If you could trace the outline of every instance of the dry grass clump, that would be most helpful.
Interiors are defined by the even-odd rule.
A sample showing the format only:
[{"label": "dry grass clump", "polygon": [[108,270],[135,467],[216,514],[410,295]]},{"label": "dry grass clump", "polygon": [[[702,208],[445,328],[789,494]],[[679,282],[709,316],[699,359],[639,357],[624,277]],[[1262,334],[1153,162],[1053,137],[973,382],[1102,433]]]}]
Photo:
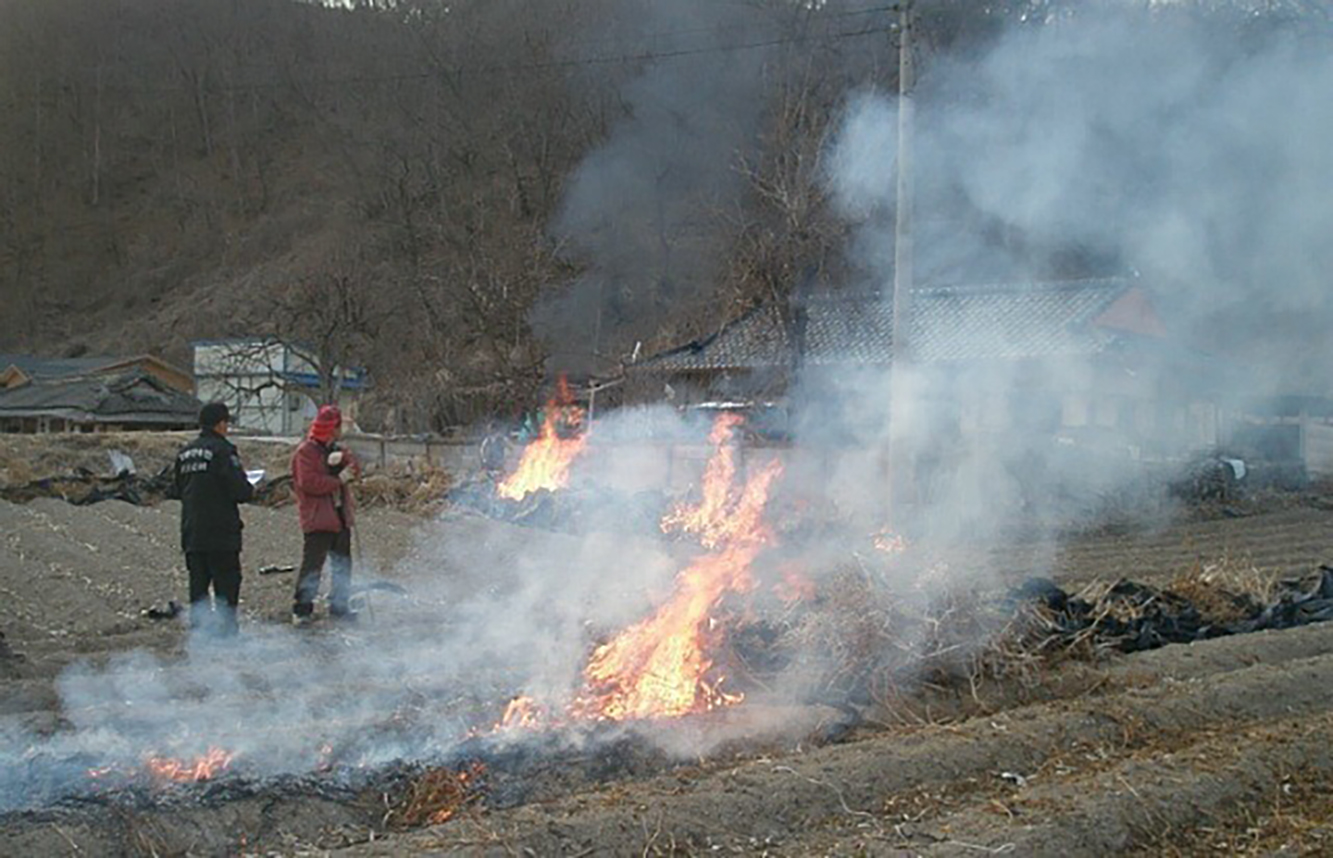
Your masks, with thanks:
[{"label": "dry grass clump", "polygon": [[[444,503],[444,495],[453,483],[450,473],[438,467],[395,463],[387,466],[368,469],[360,479],[352,484],[358,508],[365,509],[390,509],[413,514],[424,515],[434,512]],[[269,506],[282,506],[296,501],[290,475],[284,474],[271,480],[261,491],[260,503]]]},{"label": "dry grass clump", "polygon": [[1253,856],[1303,855],[1310,856],[1333,854],[1333,783],[1326,774],[1312,768],[1287,773],[1268,796],[1238,807],[1232,815],[1209,825],[1182,832],[1176,831],[1165,833],[1148,847],[1132,854],[1139,856],[1161,856],[1171,858],[1202,855]]},{"label": "dry grass clump", "polygon": [[[38,497],[82,498],[100,478],[111,476],[110,451],[123,452],[133,459],[140,482],[138,488],[145,504],[162,500],[161,482],[152,479],[171,466],[180,447],[196,436],[191,432],[153,433],[116,433],[0,436],[0,490],[7,490],[7,498],[22,502]],[[407,462],[369,468],[354,490],[363,508],[386,508],[417,514],[430,514],[443,503],[443,496],[453,483],[450,473],[438,467]],[[239,454],[246,470],[264,469],[268,478],[257,502],[269,506],[282,506],[293,501],[289,470],[294,445],[290,441],[243,439],[238,441]],[[30,489],[39,479],[73,477],[73,481],[60,479]],[[74,477],[82,471],[93,476]]]},{"label": "dry grass clump", "polygon": [[24,486],[38,478],[27,460],[7,454],[7,450],[0,450],[0,487]]},{"label": "dry grass clump", "polygon": [[410,783],[406,794],[395,810],[397,824],[404,827],[441,824],[453,818],[466,809],[479,803],[483,793],[484,765],[475,763],[460,770],[447,767],[429,769]]},{"label": "dry grass clump", "polygon": [[431,513],[443,504],[445,494],[453,483],[451,474],[446,470],[433,466],[392,464],[369,472],[357,483],[356,493],[358,501],[363,507],[389,508],[412,513]]},{"label": "dry grass clump", "polygon": [[818,694],[878,699],[896,695],[899,689],[925,683],[946,687],[974,685],[983,679],[1027,678],[1040,668],[1044,656],[1039,642],[1050,636],[1048,626],[1039,613],[1017,609],[1002,598],[946,583],[947,573],[933,566],[890,587],[862,568],[840,569],[820,585],[818,600],[786,629],[778,644],[796,653],[797,667],[810,678]]},{"label": "dry grass clump", "polygon": [[[139,477],[150,477],[171,466],[179,449],[195,437],[197,432],[120,432],[116,433],[18,435],[0,435],[0,486],[21,486],[40,479],[67,476],[82,470],[101,476],[112,476],[109,452],[116,451],[127,455],[133,460]],[[271,477],[288,472],[293,445],[283,442],[240,440],[237,447],[246,469],[265,469]]]},{"label": "dry grass clump", "polygon": [[1068,662],[1097,662],[1113,652],[1141,647],[1140,629],[1188,629],[1240,622],[1253,616],[1277,596],[1274,576],[1231,557],[1183,571],[1168,587],[1159,590],[1126,582],[1093,582],[1069,594],[1048,583],[1023,596],[968,587],[939,565],[914,568],[900,557],[881,568],[870,568],[861,562],[838,569],[820,584],[817,598],[789,620],[776,645],[788,649],[817,696],[875,701],[904,699],[903,689],[970,690],[975,698],[979,684],[999,682],[1031,690],[1049,681],[1056,666]]},{"label": "dry grass clump", "polygon": [[1167,585],[1166,590],[1190,600],[1210,622],[1232,622],[1243,618],[1258,604],[1270,604],[1276,597],[1277,575],[1262,570],[1250,562],[1234,557],[1228,553],[1216,561],[1198,563],[1182,571]]}]

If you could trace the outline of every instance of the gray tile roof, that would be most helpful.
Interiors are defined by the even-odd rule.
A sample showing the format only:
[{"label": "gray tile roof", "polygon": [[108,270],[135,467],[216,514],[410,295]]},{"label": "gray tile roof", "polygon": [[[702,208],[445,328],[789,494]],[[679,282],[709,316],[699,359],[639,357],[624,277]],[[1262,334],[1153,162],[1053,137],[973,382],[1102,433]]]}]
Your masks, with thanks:
[{"label": "gray tile roof", "polygon": [[41,380],[8,390],[0,390],[0,417],[28,417],[45,416],[92,422],[129,422],[193,426],[201,403],[194,397],[176,390],[139,369],[114,375],[92,375],[66,379]]},{"label": "gray tile roof", "polygon": [[124,359],[113,357],[45,358],[22,354],[0,354],[0,373],[11,366],[16,367],[26,375],[35,379],[50,379],[76,376],[92,372]]},{"label": "gray tile roof", "polygon": [[[916,359],[925,362],[1035,358],[1094,354],[1104,350],[1115,337],[1089,323],[1132,287],[1124,279],[1100,279],[1038,284],[947,287],[917,290],[913,294],[913,345]],[[811,297],[805,303],[804,359],[807,364],[889,364],[892,359],[892,306],[878,296],[834,296]],[[726,324],[715,335],[641,360],[634,368],[655,371],[715,370],[780,366],[790,362],[789,332],[775,306],[763,305]],[[791,339],[799,339],[799,325],[793,325]]]}]

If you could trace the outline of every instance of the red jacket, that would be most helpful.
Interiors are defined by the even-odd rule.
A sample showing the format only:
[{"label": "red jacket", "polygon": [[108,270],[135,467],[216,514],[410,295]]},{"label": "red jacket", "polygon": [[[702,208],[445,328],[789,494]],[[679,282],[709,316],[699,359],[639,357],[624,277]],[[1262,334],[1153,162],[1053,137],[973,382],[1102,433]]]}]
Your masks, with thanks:
[{"label": "red jacket", "polygon": [[352,468],[354,473],[360,473],[360,465],[349,450],[344,450],[344,462],[336,468],[326,464],[331,448],[307,437],[298,446],[292,457],[291,467],[301,529],[305,533],[341,531],[344,527],[351,528],[354,522],[354,498],[347,485],[339,479],[338,473],[347,468]]}]

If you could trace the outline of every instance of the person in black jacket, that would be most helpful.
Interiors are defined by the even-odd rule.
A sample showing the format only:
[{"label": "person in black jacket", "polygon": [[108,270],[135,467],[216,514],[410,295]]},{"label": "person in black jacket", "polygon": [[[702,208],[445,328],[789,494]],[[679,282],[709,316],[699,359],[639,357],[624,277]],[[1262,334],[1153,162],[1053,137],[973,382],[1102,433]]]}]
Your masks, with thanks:
[{"label": "person in black jacket", "polygon": [[[238,505],[252,499],[254,490],[243,469],[235,446],[226,439],[230,416],[227,406],[220,402],[209,402],[199,411],[200,435],[177,453],[174,476],[176,494],[182,501],[181,538],[189,576],[190,621],[192,628],[218,631],[223,636],[235,635],[238,627],[237,612],[241,582],[240,554],[242,546],[242,523]],[[209,599],[210,585],[214,596],[213,604]]]}]

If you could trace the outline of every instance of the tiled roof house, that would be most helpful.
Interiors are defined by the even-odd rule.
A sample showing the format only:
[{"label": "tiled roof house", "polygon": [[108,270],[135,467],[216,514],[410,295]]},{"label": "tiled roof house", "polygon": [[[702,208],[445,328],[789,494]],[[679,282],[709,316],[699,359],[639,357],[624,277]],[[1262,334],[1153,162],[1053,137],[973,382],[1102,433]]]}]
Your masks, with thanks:
[{"label": "tiled roof house", "polygon": [[133,358],[79,358],[51,359],[20,355],[0,355],[0,431],[14,433],[61,431],[98,431],[132,429],[175,429],[195,427],[200,403],[191,392],[192,382],[190,375],[152,356]]},{"label": "tiled roof house", "polygon": [[[1199,359],[1172,342],[1146,291],[1134,280],[1115,278],[1028,284],[939,287],[913,291],[909,361],[924,375],[932,402],[961,431],[1059,432],[1066,435],[1107,437],[1142,449],[1191,447],[1216,442],[1217,412],[1204,389],[1194,384]],[[888,368],[894,360],[892,304],[879,295],[810,295],[787,306],[761,305],[720,326],[713,334],[640,360],[626,367],[627,399],[650,400],[665,398],[682,407],[779,403],[799,373],[806,402],[819,401],[821,419],[832,420],[849,395],[873,395],[876,383],[844,385],[845,370]],[[978,383],[977,378],[995,378],[995,384]],[[874,412],[858,405],[860,417]]]},{"label": "tiled roof house", "polygon": [[[948,287],[917,290],[912,296],[912,359],[924,363],[1034,359],[1094,355],[1126,337],[1164,338],[1165,330],[1142,289],[1123,279],[1101,279],[1016,286],[1007,285]],[[807,297],[802,306],[789,309],[764,304],[723,325],[715,334],[646,358],[630,367],[636,372],[663,373],[749,370],[794,365],[889,365],[893,358],[893,312],[891,304],[879,296],[832,296]]]}]

